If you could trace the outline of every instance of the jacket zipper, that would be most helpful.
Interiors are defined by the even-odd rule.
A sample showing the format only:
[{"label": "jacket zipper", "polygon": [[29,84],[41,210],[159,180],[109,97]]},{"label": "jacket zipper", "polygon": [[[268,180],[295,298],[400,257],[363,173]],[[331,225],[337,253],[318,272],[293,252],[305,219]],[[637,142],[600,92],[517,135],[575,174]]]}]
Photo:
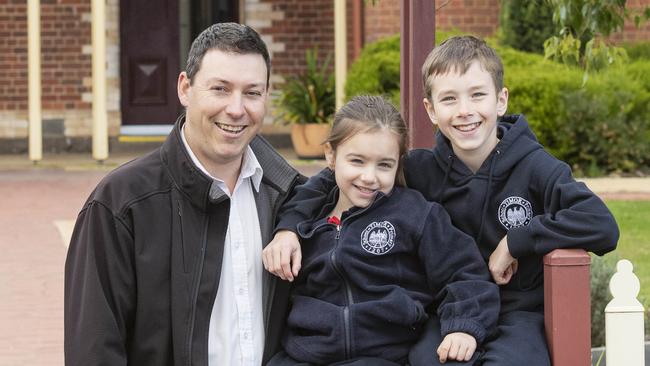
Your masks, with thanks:
[{"label": "jacket zipper", "polygon": [[338,266],[336,259],[336,250],[338,247],[341,230],[341,224],[335,226],[337,231],[335,238],[335,245],[331,251],[330,258],[332,265],[335,271],[342,280],[344,284],[346,294],[347,304],[343,310],[345,337],[345,358],[348,359],[352,358],[351,341],[351,331],[349,311],[349,305],[354,304],[351,288],[347,279]]},{"label": "jacket zipper", "polygon": [[208,227],[209,217],[206,217],[206,222],[204,225],[203,240],[201,248],[201,254],[198,267],[196,276],[193,282],[193,287],[192,304],[190,316],[190,326],[188,331],[187,342],[187,361],[186,365],[191,366],[192,358],[192,342],[194,325],[196,313],[196,304],[198,299],[199,285],[202,274],[202,271],[207,241],[207,231]]}]

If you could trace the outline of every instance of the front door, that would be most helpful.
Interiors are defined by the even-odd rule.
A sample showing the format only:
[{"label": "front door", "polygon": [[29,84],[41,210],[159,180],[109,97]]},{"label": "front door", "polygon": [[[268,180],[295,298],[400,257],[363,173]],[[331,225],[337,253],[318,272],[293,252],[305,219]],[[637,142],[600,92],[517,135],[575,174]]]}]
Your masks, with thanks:
[{"label": "front door", "polygon": [[176,91],[177,77],[180,69],[179,34],[179,0],[121,0],[120,5],[121,101],[122,125],[172,124],[181,110]]}]

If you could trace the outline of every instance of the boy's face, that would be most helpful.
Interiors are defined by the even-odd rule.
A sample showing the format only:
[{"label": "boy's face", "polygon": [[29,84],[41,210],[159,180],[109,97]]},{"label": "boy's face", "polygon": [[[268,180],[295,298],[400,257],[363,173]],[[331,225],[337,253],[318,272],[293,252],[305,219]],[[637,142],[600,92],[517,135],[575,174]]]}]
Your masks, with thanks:
[{"label": "boy's face", "polygon": [[455,154],[462,160],[466,158],[483,161],[490,153],[497,144],[496,124],[497,118],[505,113],[507,108],[508,92],[506,87],[497,92],[491,75],[483,69],[478,61],[474,61],[465,74],[461,74],[455,70],[431,78],[433,86],[430,99],[424,98],[424,105],[432,121],[450,141]]}]

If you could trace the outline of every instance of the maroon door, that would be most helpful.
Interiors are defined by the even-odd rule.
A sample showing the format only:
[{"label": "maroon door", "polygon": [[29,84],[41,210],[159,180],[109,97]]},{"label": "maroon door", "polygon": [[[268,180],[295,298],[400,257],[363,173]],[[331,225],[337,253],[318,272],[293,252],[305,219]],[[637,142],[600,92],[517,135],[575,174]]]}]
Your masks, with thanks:
[{"label": "maroon door", "polygon": [[176,82],[179,71],[179,0],[120,0],[120,38],[121,108],[123,125],[172,124],[181,110],[176,91]]}]

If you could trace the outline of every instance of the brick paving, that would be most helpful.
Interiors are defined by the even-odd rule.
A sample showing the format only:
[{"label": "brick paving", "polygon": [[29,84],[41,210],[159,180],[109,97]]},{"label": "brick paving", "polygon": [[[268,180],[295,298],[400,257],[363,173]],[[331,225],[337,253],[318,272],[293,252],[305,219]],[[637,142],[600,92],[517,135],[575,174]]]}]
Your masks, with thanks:
[{"label": "brick paving", "polygon": [[0,172],[0,192],[2,199],[0,214],[0,330],[0,365],[6,366],[31,365],[63,365],[63,267],[67,250],[53,221],[64,219],[73,220],[86,197],[105,173],[101,172],[67,172],[60,170],[36,170]]},{"label": "brick paving", "polygon": [[[64,239],[85,199],[102,177],[110,170],[140,153],[133,153],[113,156],[103,165],[97,165],[88,155],[72,154],[46,156],[42,162],[35,166],[23,155],[0,155],[0,269],[0,366],[16,366],[29,365],[58,366],[63,365],[63,272],[66,250]],[[588,185],[597,192],[607,198],[650,199],[650,178],[636,179],[606,179],[586,180]],[[324,161],[297,161],[290,151],[281,151],[303,174],[312,175],[325,166]]]}]

